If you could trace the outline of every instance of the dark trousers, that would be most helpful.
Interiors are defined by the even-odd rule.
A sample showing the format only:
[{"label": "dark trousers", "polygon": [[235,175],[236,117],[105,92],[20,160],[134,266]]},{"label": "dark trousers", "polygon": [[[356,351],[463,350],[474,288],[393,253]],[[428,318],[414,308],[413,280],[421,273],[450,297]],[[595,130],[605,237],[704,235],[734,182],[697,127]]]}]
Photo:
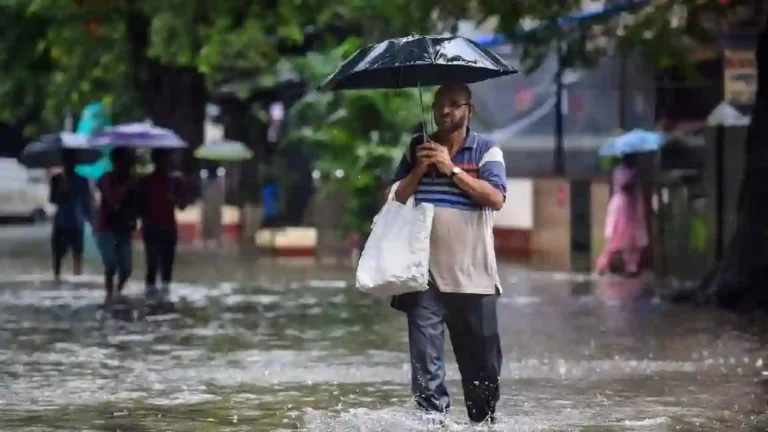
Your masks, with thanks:
[{"label": "dark trousers", "polygon": [[58,260],[62,259],[70,249],[74,255],[82,255],[84,247],[84,231],[82,227],[76,228],[63,228],[53,227],[51,242],[54,257]]},{"label": "dark trousers", "polygon": [[446,412],[450,406],[450,399],[445,382],[444,339],[444,327],[447,326],[460,372],[467,411],[471,421],[476,422],[494,419],[496,406],[500,396],[499,381],[502,364],[502,354],[499,336],[496,305],[499,295],[454,294],[441,292],[432,284],[427,291],[396,296],[392,306],[407,313],[412,376],[412,391],[418,405],[427,411]]},{"label": "dark trousers", "polygon": [[157,227],[147,226],[142,228],[145,247],[146,263],[146,284],[149,286],[155,286],[157,279],[157,274],[159,269],[162,284],[169,284],[172,279],[174,262],[177,243],[177,232],[176,227]]}]

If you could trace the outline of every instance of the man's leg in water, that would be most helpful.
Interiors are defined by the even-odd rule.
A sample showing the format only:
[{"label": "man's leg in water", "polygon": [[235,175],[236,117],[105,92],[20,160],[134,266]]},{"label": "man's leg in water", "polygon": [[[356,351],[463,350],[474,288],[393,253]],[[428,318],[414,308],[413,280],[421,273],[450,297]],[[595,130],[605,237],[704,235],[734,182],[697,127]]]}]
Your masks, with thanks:
[{"label": "man's leg in water", "polygon": [[117,293],[121,294],[125,284],[130,277],[132,272],[132,255],[131,234],[121,234],[116,236],[115,249],[116,255],[118,262],[118,272]]},{"label": "man's leg in water", "polygon": [[104,267],[105,285],[105,305],[110,305],[114,297],[114,278],[116,270],[116,251],[115,236],[111,233],[106,231],[98,233],[97,240],[98,245]]},{"label": "man's leg in water", "polygon": [[110,305],[113,303],[114,295],[114,282],[115,270],[112,268],[105,268],[105,305]]},{"label": "man's leg in water", "polygon": [[145,248],[146,271],[145,282],[145,296],[150,297],[154,296],[156,288],[156,283],[158,268],[159,255],[157,237],[156,239],[157,233],[152,227],[144,226],[142,234]]},{"label": "man's leg in water", "polygon": [[437,413],[446,413],[450,406],[450,398],[445,382],[444,343],[445,311],[442,296],[437,287],[430,282],[429,290],[408,294],[414,302],[412,307],[407,311],[411,367],[411,387],[417,406],[428,412]]},{"label": "man's leg in water", "polygon": [[164,292],[164,295],[168,295],[168,291],[172,280],[173,272],[177,243],[177,233],[175,227],[169,227],[164,230],[160,252],[161,279]]},{"label": "man's leg in water", "polygon": [[70,245],[72,249],[73,263],[73,271],[74,275],[82,275],[82,261],[84,246],[84,233],[83,229],[75,229],[71,233]]},{"label": "man's leg in water", "polygon": [[53,228],[51,238],[52,264],[53,270],[53,274],[55,282],[60,282],[61,262],[66,251],[65,244],[62,237],[62,231],[56,228]]},{"label": "man's leg in water", "polygon": [[492,295],[460,294],[443,294],[448,311],[446,321],[462,381],[465,403],[469,419],[475,423],[494,422],[496,407],[500,397],[500,376],[503,360],[498,329],[497,302],[500,293]]},{"label": "man's leg in water", "polygon": [[73,252],[73,274],[77,276],[82,275],[83,271],[82,258],[82,252],[77,253]]}]

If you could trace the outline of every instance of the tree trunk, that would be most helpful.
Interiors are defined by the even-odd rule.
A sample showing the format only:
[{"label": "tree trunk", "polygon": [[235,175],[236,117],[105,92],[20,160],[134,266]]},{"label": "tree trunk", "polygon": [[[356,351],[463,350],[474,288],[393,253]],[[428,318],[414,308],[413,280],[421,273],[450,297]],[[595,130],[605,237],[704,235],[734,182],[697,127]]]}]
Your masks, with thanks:
[{"label": "tree trunk", "polygon": [[758,40],[756,54],[758,73],[757,92],[753,108],[751,124],[748,129],[746,148],[746,165],[741,181],[739,194],[737,226],[723,257],[714,270],[700,286],[699,300],[728,308],[747,306],[768,307],[768,18],[767,16]]},{"label": "tree trunk", "polygon": [[191,152],[202,143],[207,93],[204,78],[198,71],[192,68],[181,68],[161,64],[157,61],[148,57],[146,53],[150,43],[149,39],[150,20],[134,6],[128,9],[127,24],[132,51],[134,74],[134,84],[139,93],[143,95],[144,105],[148,115],[155,124],[171,129],[189,144],[191,149],[186,151],[182,166],[185,173],[190,174],[197,173],[197,164]]},{"label": "tree trunk", "polygon": [[206,96],[206,89],[203,76],[196,70],[188,68],[180,68],[162,65],[151,60],[149,71],[150,71],[149,85],[146,90],[150,93],[148,106],[151,119],[156,124],[173,130],[190,145],[190,149],[186,151],[182,164],[184,172],[188,174],[197,173],[197,162],[192,156],[192,151],[203,143]]}]

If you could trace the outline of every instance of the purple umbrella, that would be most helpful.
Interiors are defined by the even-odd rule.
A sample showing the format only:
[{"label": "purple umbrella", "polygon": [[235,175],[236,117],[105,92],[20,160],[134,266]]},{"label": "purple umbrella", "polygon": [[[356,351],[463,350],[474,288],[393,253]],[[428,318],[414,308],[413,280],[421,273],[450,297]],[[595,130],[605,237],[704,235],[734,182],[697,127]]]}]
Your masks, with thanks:
[{"label": "purple umbrella", "polygon": [[189,145],[184,141],[175,133],[169,129],[159,127],[155,126],[150,123],[129,123],[111,127],[107,127],[92,137],[89,141],[89,145],[96,147],[130,147],[138,149],[169,148],[167,149],[181,148],[185,148]]}]

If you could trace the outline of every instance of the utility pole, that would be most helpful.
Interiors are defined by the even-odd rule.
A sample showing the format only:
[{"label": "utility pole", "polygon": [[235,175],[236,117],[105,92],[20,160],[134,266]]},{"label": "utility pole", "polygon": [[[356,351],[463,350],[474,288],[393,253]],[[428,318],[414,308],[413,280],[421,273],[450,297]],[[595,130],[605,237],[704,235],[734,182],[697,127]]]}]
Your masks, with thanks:
[{"label": "utility pole", "polygon": [[626,116],[627,82],[626,57],[624,51],[620,49],[618,52],[618,81],[618,109],[619,117],[618,119],[619,127],[622,131],[626,131]]},{"label": "utility pole", "polygon": [[72,115],[70,111],[68,109],[65,113],[64,126],[64,131],[71,132],[75,131],[74,130],[74,120]]},{"label": "utility pole", "polygon": [[559,40],[556,46],[556,52],[557,62],[555,76],[555,128],[554,169],[555,175],[561,176],[565,175],[564,133],[563,102],[563,70],[564,56],[562,44]]}]

